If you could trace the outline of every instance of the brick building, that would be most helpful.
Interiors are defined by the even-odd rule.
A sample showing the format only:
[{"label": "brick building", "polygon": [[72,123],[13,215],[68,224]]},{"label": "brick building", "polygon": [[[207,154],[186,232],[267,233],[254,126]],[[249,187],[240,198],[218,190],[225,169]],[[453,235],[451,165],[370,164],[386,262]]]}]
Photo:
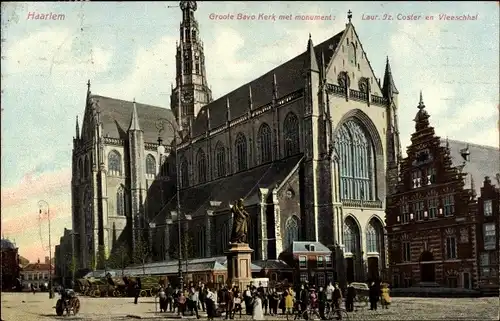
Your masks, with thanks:
[{"label": "brick building", "polygon": [[[498,292],[499,286],[499,245],[498,232],[500,228],[499,224],[500,210],[500,192],[499,188],[493,185],[489,177],[485,177],[480,196],[478,200],[477,233],[477,241],[479,273],[479,289],[485,292],[495,291]],[[500,178],[497,174],[497,178],[500,182]]]},{"label": "brick building", "polygon": [[421,94],[415,121],[415,130],[411,138],[411,144],[407,150],[408,157],[401,162],[399,182],[395,193],[387,197],[387,206],[386,219],[389,248],[389,266],[393,287],[408,287],[416,285],[439,285],[447,287],[473,288],[477,286],[478,275],[476,259],[477,250],[475,245],[477,204],[475,197],[474,174],[467,173],[467,168],[473,168],[471,160],[477,155],[471,155],[469,146],[457,150],[457,143],[452,147],[435,135],[434,128],[430,126],[429,119]]}]

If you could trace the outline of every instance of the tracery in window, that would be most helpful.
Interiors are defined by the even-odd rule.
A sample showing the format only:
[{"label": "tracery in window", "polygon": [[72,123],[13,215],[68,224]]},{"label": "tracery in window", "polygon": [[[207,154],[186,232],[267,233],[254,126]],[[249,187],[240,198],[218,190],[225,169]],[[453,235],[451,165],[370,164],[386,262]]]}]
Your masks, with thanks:
[{"label": "tracery in window", "polygon": [[293,215],[289,218],[288,218],[285,224],[285,233],[284,244],[284,248],[287,249],[291,247],[294,241],[299,241],[299,218],[295,215]]},{"label": "tracery in window", "polygon": [[156,172],[156,161],[154,157],[150,154],[149,153],[146,157],[146,176],[149,178],[151,178],[155,176]]},{"label": "tracery in window", "polygon": [[248,167],[248,159],[247,142],[246,138],[242,133],[238,133],[235,143],[237,160],[237,171],[242,171],[247,169]]},{"label": "tracery in window", "polygon": [[284,142],[284,151],[285,157],[291,156],[300,153],[299,123],[297,116],[293,112],[289,112],[285,118],[283,126],[284,136],[283,134]]},{"label": "tracery in window", "polygon": [[112,150],[108,155],[108,174],[114,176],[121,176],[122,174],[122,163],[121,156],[118,151],[114,150]]},{"label": "tracery in window", "polygon": [[258,142],[260,159],[260,163],[266,163],[271,161],[272,159],[272,135],[271,128],[265,123],[260,126],[258,133]]},{"label": "tracery in window", "polygon": [[198,173],[198,183],[202,183],[206,182],[207,178],[207,161],[205,152],[200,148],[197,153],[196,159],[197,163]]},{"label": "tracery in window", "polygon": [[215,176],[216,178],[221,177],[226,175],[226,165],[225,148],[223,144],[219,141],[216,145],[215,152],[216,165],[215,170]]},{"label": "tracery in window", "polygon": [[335,143],[340,160],[340,191],[342,199],[359,200],[373,200],[375,196],[373,185],[374,183],[374,152],[371,140],[364,129],[361,124],[354,120],[349,120],[341,126],[336,136]]},{"label": "tracery in window", "polygon": [[119,216],[125,216],[125,194],[123,186],[120,186],[117,191],[116,196],[116,215]]},{"label": "tracery in window", "polygon": [[180,176],[181,187],[184,188],[188,187],[189,185],[189,172],[188,163],[186,159],[184,158],[181,159],[179,174]]},{"label": "tracery in window", "polygon": [[350,217],[346,217],[344,224],[344,236],[345,252],[348,253],[357,254],[359,250],[360,241],[360,230],[356,222]]}]

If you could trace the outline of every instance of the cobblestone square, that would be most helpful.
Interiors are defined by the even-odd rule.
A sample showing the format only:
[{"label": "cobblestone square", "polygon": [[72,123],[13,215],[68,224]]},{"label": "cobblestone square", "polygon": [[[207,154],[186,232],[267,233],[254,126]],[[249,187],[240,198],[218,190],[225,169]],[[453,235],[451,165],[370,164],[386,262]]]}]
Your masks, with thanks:
[{"label": "cobblestone square", "polygon": [[[58,297],[50,300],[47,293],[38,293],[34,295],[29,293],[1,293],[1,321],[32,321],[61,319],[68,320],[125,320],[142,319],[149,320],[158,319],[169,320],[178,319],[173,313],[160,314],[155,312],[154,298],[141,298],[138,305],[133,304],[133,298],[98,298],[80,297],[81,309],[77,316],[56,317],[54,307]],[[350,314],[349,320],[498,320],[499,298],[458,298],[454,299],[442,298],[393,298],[393,304],[386,310],[371,311],[366,308],[360,308],[355,312]],[[268,317],[269,320],[286,320],[282,315],[274,318]],[[206,319],[206,315],[201,313],[201,319]],[[250,319],[245,316],[241,319]],[[186,320],[192,317],[185,317]]]}]

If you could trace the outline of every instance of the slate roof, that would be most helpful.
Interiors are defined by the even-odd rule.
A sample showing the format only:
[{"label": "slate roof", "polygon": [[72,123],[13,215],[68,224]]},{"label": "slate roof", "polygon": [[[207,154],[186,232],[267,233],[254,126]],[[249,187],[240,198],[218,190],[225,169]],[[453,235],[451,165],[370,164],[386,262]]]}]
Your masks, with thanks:
[{"label": "slate roof", "polygon": [[[273,95],[273,77],[275,74],[278,90],[278,98],[303,88],[305,83],[303,76],[304,68],[307,64],[308,52],[304,52],[270,71],[258,78],[250,82],[245,84],[205,106],[201,109],[193,125],[193,136],[201,135],[207,131],[207,110],[209,110],[211,128],[215,128],[225,124],[227,117],[227,100],[229,100],[231,120],[238,118],[247,112],[249,107],[249,89],[251,86],[253,106],[255,108],[262,106],[272,101]],[[314,47],[318,64],[320,66],[322,53],[324,54],[326,67],[329,64],[340,41],[344,31],[343,31]]]},{"label": "slate roof", "polygon": [[288,264],[281,260],[256,260],[251,263],[261,268],[262,269],[285,270],[288,269],[293,269]]},{"label": "slate roof", "polygon": [[[273,188],[283,182],[299,163],[302,159],[302,155],[298,155],[270,163],[220,179],[204,184],[195,186],[181,191],[181,200],[182,212],[193,217],[205,215],[207,209],[210,201],[218,201],[222,202],[221,206],[228,206],[240,198],[244,198],[246,205],[256,204],[258,201],[258,188]],[[171,211],[176,209],[176,198],[174,197],[162,210],[155,218],[156,224],[164,224],[166,219]]]},{"label": "slate roof", "polygon": [[[500,150],[494,147],[474,144],[455,140],[448,140],[453,166],[460,166],[465,162],[461,154],[461,150],[468,147],[470,153],[469,160],[471,161],[466,162],[463,171],[469,174],[466,179],[466,183],[465,188],[470,188],[471,184],[471,177],[473,179],[476,195],[480,196],[480,188],[482,187],[485,176],[489,176],[494,182],[497,173],[500,173]],[[446,139],[441,139],[442,146],[446,146]]]},{"label": "slate roof", "polygon": [[310,252],[310,248],[309,247],[310,245],[314,245],[315,249],[313,252],[316,253],[320,252],[331,253],[331,250],[326,247],[326,246],[319,242],[301,241],[294,241],[292,245],[292,251],[293,253],[298,252]]},{"label": "slate roof", "polygon": [[[97,106],[103,125],[103,136],[108,137],[124,139],[128,139],[128,135],[127,131],[131,123],[133,108],[133,102],[116,99],[98,95],[90,95],[94,101],[98,102]],[[139,120],[140,127],[144,133],[144,142],[156,143],[158,138],[158,130],[156,126],[158,119],[165,118],[169,120],[172,124],[176,126],[176,122],[175,117],[171,110],[166,108],[143,104],[136,102],[136,106]],[[171,126],[165,124],[165,129],[162,135],[165,145],[174,138],[174,132]]]},{"label": "slate roof", "polygon": [[[50,264],[42,263],[28,263],[23,269],[23,271],[49,271],[50,267]],[[54,269],[54,265],[52,265],[52,269]]]}]

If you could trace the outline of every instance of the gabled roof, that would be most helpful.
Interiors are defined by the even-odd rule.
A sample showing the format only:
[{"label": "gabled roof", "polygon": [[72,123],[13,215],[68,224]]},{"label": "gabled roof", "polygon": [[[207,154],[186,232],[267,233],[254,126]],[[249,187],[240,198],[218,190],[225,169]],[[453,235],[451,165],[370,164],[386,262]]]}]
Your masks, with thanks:
[{"label": "gabled roof", "polygon": [[[30,263],[25,266],[24,265],[23,271],[49,271],[51,265],[50,264],[42,263]],[[54,265],[52,265],[52,269],[54,269]]]},{"label": "gabled roof", "polygon": [[[500,152],[499,148],[489,146],[473,144],[461,141],[453,140],[448,140],[453,165],[458,167],[464,165],[464,159],[461,155],[461,151],[468,147],[469,151],[469,161],[465,161],[465,165],[463,169],[463,173],[468,173],[464,188],[471,189],[472,178],[476,195],[480,195],[480,189],[483,185],[484,177],[489,176],[494,181],[497,173],[500,173]],[[446,139],[441,139],[442,146],[446,146]]]},{"label": "gabled roof", "polygon": [[[230,119],[233,120],[245,114],[249,108],[249,88],[251,86],[253,106],[255,108],[262,106],[272,101],[273,95],[273,79],[275,74],[278,88],[278,98],[303,88],[305,84],[304,75],[304,67],[308,58],[308,51],[304,52],[270,71],[258,78],[250,82],[245,84],[212,102],[201,109],[193,125],[193,136],[199,136],[207,131],[207,109],[209,109],[211,128],[215,128],[225,124],[227,117],[227,111],[226,104],[229,99],[230,111]],[[344,31],[343,31],[314,47],[314,49],[318,63],[320,63],[322,53],[324,54],[326,66],[332,60],[335,50],[339,43]]]},{"label": "gabled roof", "polygon": [[[245,198],[245,205],[256,204],[258,200],[257,196],[260,188],[273,188],[281,183],[302,159],[302,155],[298,155],[271,163],[262,165],[252,169],[204,184],[198,185],[181,191],[181,198],[182,212],[194,216],[204,215],[209,207],[210,201],[218,201],[222,202],[222,206],[228,206],[240,198]],[[164,224],[169,212],[175,209],[176,205],[175,196],[162,210],[155,218],[157,224]]]},{"label": "gabled roof", "polygon": [[[300,252],[300,253],[304,252],[319,253],[331,253],[331,250],[320,242],[304,241],[297,241],[293,243],[291,248],[293,253]],[[312,249],[311,245],[315,246],[314,247],[314,251],[312,251]]]},{"label": "gabled roof", "polygon": [[258,260],[252,261],[252,265],[253,264],[261,268],[261,270],[263,269],[282,270],[293,269],[287,263],[281,260],[277,259],[270,259],[268,260]]},{"label": "gabled roof", "polygon": [[[92,94],[90,98],[97,102],[98,110],[100,113],[100,118],[103,125],[103,136],[113,138],[128,139],[128,130],[131,124],[134,102],[121,100],[103,96]],[[158,130],[156,126],[157,121],[161,118],[166,118],[174,125],[176,125],[175,117],[170,109],[138,103],[136,101],[137,114],[139,122],[138,126],[144,131],[144,142],[156,143],[158,136]],[[174,136],[174,132],[170,125],[164,125],[165,129],[162,133],[162,138],[165,144],[171,141]]]}]

